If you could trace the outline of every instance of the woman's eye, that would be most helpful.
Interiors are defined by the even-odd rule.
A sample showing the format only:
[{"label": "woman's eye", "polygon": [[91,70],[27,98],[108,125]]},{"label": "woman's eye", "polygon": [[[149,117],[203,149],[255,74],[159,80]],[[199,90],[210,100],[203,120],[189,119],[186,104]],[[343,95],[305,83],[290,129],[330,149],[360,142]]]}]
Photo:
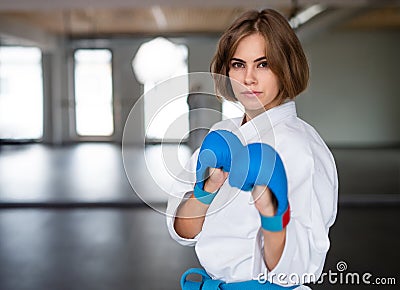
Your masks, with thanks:
[{"label": "woman's eye", "polygon": [[244,66],[244,64],[239,62],[233,62],[232,64],[231,62],[231,67],[234,68],[243,68]]},{"label": "woman's eye", "polygon": [[265,61],[266,62],[261,62],[258,66],[258,67],[263,68],[267,68],[268,67],[268,63]]}]

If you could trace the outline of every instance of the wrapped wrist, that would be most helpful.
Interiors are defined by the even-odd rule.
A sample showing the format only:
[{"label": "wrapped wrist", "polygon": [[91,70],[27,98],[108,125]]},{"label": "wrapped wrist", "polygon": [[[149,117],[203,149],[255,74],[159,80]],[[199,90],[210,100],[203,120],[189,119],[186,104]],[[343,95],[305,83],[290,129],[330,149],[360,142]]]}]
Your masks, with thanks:
[{"label": "wrapped wrist", "polygon": [[197,183],[194,188],[194,195],[196,199],[204,204],[208,205],[211,204],[211,203],[215,197],[218,190],[216,192],[212,193],[204,190],[200,188],[200,187]]},{"label": "wrapped wrist", "polygon": [[269,231],[274,232],[282,231],[287,225],[289,223],[290,217],[290,206],[288,205],[287,209],[281,214],[277,214],[273,216],[265,216],[260,213],[261,223],[261,227],[265,230]]}]

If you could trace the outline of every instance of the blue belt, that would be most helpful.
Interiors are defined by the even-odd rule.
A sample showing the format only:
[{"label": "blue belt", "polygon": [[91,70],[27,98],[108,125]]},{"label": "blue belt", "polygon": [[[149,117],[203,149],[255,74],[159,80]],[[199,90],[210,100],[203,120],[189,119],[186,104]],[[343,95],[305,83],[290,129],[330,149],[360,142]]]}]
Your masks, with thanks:
[{"label": "blue belt", "polygon": [[[265,283],[261,283],[257,280],[253,280],[241,282],[227,283],[223,281],[219,280],[214,280],[207,274],[205,270],[197,268],[191,268],[184,273],[181,278],[180,282],[182,290],[245,290],[258,290],[256,289],[265,290],[272,290],[293,289],[299,286],[295,286],[285,287],[267,282]],[[202,281],[198,282],[194,281],[186,280],[186,277],[190,274],[196,274],[201,275]]]}]

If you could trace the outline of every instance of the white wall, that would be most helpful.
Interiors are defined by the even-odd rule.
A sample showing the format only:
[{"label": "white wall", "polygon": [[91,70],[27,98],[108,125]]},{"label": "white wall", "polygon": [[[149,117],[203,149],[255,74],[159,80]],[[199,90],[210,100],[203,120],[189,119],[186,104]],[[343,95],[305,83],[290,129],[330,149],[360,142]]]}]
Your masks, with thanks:
[{"label": "white wall", "polygon": [[[131,63],[136,53],[142,42],[141,38],[136,40],[128,41],[121,41],[113,42],[111,47],[113,54],[113,87],[114,107],[115,129],[114,141],[118,142],[122,141],[124,126],[133,106],[139,101],[143,93],[141,85],[136,79],[134,75]],[[126,130],[125,142],[132,144],[144,144],[144,110],[135,110],[136,117],[130,119],[136,122],[130,123],[129,126],[130,130]]]},{"label": "white wall", "polygon": [[314,126],[330,145],[349,146],[374,146],[400,144],[400,91],[399,72],[400,60],[399,56],[400,48],[400,31],[346,31],[342,30],[319,36],[304,46],[311,68],[311,79],[309,88],[305,93],[298,97],[297,104],[299,115]]}]

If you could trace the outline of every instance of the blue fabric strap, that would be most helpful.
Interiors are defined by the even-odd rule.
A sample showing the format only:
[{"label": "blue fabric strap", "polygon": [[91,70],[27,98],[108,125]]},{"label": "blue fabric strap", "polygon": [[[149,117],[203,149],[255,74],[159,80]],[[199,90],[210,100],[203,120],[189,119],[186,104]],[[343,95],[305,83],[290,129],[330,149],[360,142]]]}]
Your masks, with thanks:
[{"label": "blue fabric strap", "polygon": [[[182,290],[201,290],[202,288],[203,281],[206,280],[211,279],[204,269],[196,268],[191,268],[184,273],[181,278],[180,283]],[[187,276],[191,274],[197,274],[203,277],[201,282],[196,282],[188,280],[186,280]]]},{"label": "blue fabric strap", "polygon": [[283,214],[279,215],[277,214],[274,216],[268,217],[260,214],[261,220],[261,227],[265,230],[275,232],[282,231],[286,226],[289,222],[290,218],[290,206],[288,206]]},{"label": "blue fabric strap", "polygon": [[[220,280],[214,280],[208,275],[204,269],[195,268],[191,268],[184,273],[181,278],[180,282],[182,290],[259,290],[274,290],[293,289],[299,286],[284,287],[276,284],[272,284],[268,282],[262,283],[256,280],[244,281],[245,282],[226,283]],[[200,282],[191,281],[186,279],[189,274],[196,274],[201,275],[202,281]]]},{"label": "blue fabric strap", "polygon": [[198,200],[203,203],[207,205],[211,204],[216,195],[216,193],[212,193],[205,191],[204,190],[200,188],[198,184],[196,184],[194,188],[194,195],[196,198]]}]

